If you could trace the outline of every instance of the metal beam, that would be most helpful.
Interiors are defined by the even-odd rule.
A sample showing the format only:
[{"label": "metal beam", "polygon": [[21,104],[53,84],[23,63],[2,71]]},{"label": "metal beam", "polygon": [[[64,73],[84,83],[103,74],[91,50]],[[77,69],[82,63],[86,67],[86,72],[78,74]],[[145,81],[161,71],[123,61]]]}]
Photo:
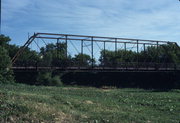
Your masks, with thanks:
[{"label": "metal beam", "polygon": [[92,61],[92,69],[94,66],[94,54],[93,41],[93,37],[91,37],[91,49]]},{"label": "metal beam", "polygon": [[19,56],[23,53],[24,49],[30,45],[38,35],[38,34],[33,33],[35,34],[29,38],[26,42],[18,51],[12,59],[12,64],[14,64]]},{"label": "metal beam", "polygon": [[[67,35],[71,37],[82,37],[89,38],[93,37],[94,39],[97,38],[111,39],[114,40],[112,39],[116,39],[113,37],[108,37],[94,36],[78,35],[66,34],[61,34],[47,33],[38,33],[36,34],[43,35],[50,35],[59,36],[63,36]],[[141,41],[154,42],[154,43],[158,41],[156,40],[152,40],[138,39],[124,38],[116,38],[118,40],[128,40],[135,41],[139,40],[141,43]],[[159,41],[158,42],[168,43],[171,41]]]},{"label": "metal beam", "polygon": [[[35,38],[48,39],[58,39],[65,40],[65,38],[61,38],[49,37],[37,37]],[[67,40],[73,40],[78,41],[82,40],[87,41],[92,41],[89,39],[83,39],[71,38],[67,38]],[[92,40],[95,42],[107,42],[114,43],[113,39],[112,41],[107,40],[109,41],[105,40]],[[134,44],[138,44],[135,42],[127,42],[121,41],[117,41],[117,43],[123,43]],[[148,45],[152,45],[156,46],[156,44],[150,43],[144,43]],[[139,44],[145,44],[140,42],[139,42]]]},{"label": "metal beam", "polygon": [[103,55],[103,67],[105,67],[105,61],[106,49],[106,42],[104,42],[104,46]]},{"label": "metal beam", "polygon": [[65,38],[66,50],[66,60],[68,56],[68,39],[67,41],[68,37],[66,34]]}]

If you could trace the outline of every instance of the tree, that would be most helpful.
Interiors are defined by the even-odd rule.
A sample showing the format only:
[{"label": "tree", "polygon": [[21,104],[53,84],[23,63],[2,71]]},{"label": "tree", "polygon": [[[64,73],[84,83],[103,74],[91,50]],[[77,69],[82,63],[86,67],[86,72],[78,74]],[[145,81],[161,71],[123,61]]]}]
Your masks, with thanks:
[{"label": "tree", "polygon": [[36,85],[40,85],[53,86],[61,86],[64,84],[61,82],[60,75],[55,75],[53,76],[52,72],[48,71],[49,72],[43,71],[45,72],[39,72],[38,75]]},{"label": "tree", "polygon": [[117,52],[113,51],[105,50],[106,51],[102,50],[101,53],[100,59],[99,60],[102,66],[112,67],[114,66],[118,66],[124,63],[124,62],[128,63],[126,62],[136,62],[137,58],[137,54],[136,53],[132,51],[118,50]]},{"label": "tree", "polygon": [[14,81],[13,72],[11,69],[12,64],[11,63],[11,59],[8,54],[8,51],[6,49],[7,46],[9,41],[10,41],[10,38],[3,35],[0,35],[0,83],[12,83]]},{"label": "tree", "polygon": [[0,52],[1,50],[0,55],[0,83],[12,83],[14,81],[13,72],[11,69],[11,65],[12,67],[10,56],[9,58],[8,53],[7,51],[4,47],[0,46]]},{"label": "tree", "polygon": [[[80,54],[82,53],[75,55],[74,59],[73,57],[73,62],[74,64],[79,66],[86,67],[90,66],[92,62],[92,60],[90,56],[86,54]],[[95,61],[95,60],[94,59],[94,61]]]},{"label": "tree", "polygon": [[142,51],[138,53],[134,51],[129,50],[131,51],[120,50],[116,51],[102,50],[101,53],[100,60],[99,58],[100,64],[101,66],[112,67],[123,66],[123,64],[124,62],[127,66],[128,64],[129,63],[135,65],[142,65],[137,63],[152,63],[155,65],[157,64],[155,63],[169,64],[167,63],[175,64],[179,64],[180,62],[180,48],[176,45],[173,43],[168,43],[170,44],[161,45],[157,48],[156,46],[151,46],[147,47],[145,51]]},{"label": "tree", "polygon": [[65,67],[69,65],[67,64],[70,63],[71,58],[69,55],[66,59],[66,44],[64,43],[57,43],[55,44],[51,43],[47,45],[45,46],[47,47],[42,47],[40,50],[40,56],[42,57],[41,62],[42,65],[55,66],[60,66],[63,67],[61,66]]},{"label": "tree", "polygon": [[139,61],[142,62],[145,60],[146,62],[167,63],[176,63],[174,64],[180,63],[180,50],[178,46],[172,43],[170,43],[168,44],[160,45],[158,48],[154,46],[148,46],[146,50],[141,52],[139,55]]},{"label": "tree", "polygon": [[9,37],[2,34],[0,36],[0,46],[4,46],[3,47],[7,46],[7,45],[11,40]]}]

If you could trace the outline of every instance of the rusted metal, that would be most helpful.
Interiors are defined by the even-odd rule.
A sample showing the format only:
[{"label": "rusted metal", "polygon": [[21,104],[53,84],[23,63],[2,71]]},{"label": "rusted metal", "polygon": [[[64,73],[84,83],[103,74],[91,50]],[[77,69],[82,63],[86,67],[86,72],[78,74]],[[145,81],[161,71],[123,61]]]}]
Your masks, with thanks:
[{"label": "rusted metal", "polygon": [[[177,66],[173,65],[170,66],[172,67],[168,67],[169,64],[165,64],[168,66],[163,66],[158,63],[153,63],[155,64],[149,63],[140,63],[139,61],[139,57],[137,54],[137,59],[136,63],[130,62],[132,63],[116,63],[121,67],[115,66],[105,66],[106,58],[106,52],[104,51],[108,50],[106,46],[109,42],[114,44],[114,49],[117,55],[118,48],[118,44],[124,45],[123,48],[124,51],[128,51],[128,47],[130,44],[134,45],[135,50],[134,51],[138,53],[140,52],[140,47],[143,46],[144,53],[146,51],[146,47],[149,46],[153,46],[157,47],[157,49],[162,45],[172,43],[176,45],[179,48],[176,42],[164,41],[150,40],[138,39],[120,38],[110,37],[92,36],[78,35],[64,34],[44,33],[34,33],[34,35],[29,38],[25,43],[19,50],[12,59],[13,67],[11,68],[16,69],[32,69],[36,68],[37,70],[42,69],[50,69],[65,70],[63,69],[70,70],[87,70],[91,69],[96,70],[105,70],[107,71],[113,69],[113,70],[122,71],[126,70],[127,71],[133,70],[142,71],[163,70],[161,71],[169,70],[177,70]],[[78,67],[76,63],[74,66],[59,66],[52,68],[54,67],[44,66],[19,66],[19,68],[15,66],[14,65],[16,61],[21,55],[24,51],[35,39],[42,39],[42,40],[46,46],[47,45],[45,41],[44,42],[45,39],[49,40],[53,39],[57,41],[57,58],[59,55],[59,50],[60,50],[58,45],[60,40],[64,42],[65,42],[66,46],[65,52],[66,60],[68,57],[68,43],[72,43],[74,41],[79,41],[80,43],[80,47],[79,49],[75,47],[76,51],[79,50],[78,53],[84,54],[84,47],[87,47],[90,53],[91,59],[91,68],[80,66],[80,63]],[[94,49],[97,42],[102,44],[102,49],[103,57],[102,59],[104,63],[102,66],[97,67],[97,66],[94,62],[95,55],[95,51]],[[126,52],[122,55],[122,57],[126,57]],[[86,45],[85,42],[89,42],[91,44]],[[83,64],[83,57],[81,61]],[[173,67],[171,66],[175,66],[175,69]],[[73,47],[75,46],[73,43]],[[90,47],[92,48],[88,48],[88,46]],[[98,47],[101,49],[99,46]]]},{"label": "rusted metal", "polygon": [[12,59],[12,64],[14,64],[19,56],[23,53],[24,49],[30,45],[34,40],[37,36],[39,34],[34,34],[34,35],[30,37],[26,43],[21,47]]}]

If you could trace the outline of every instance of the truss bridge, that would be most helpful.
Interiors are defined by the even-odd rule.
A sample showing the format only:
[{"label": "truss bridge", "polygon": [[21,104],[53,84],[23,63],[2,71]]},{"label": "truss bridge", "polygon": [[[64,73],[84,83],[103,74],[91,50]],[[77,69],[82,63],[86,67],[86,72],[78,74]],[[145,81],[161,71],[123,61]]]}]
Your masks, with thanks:
[{"label": "truss bridge", "polygon": [[[94,72],[98,71],[103,72],[109,71],[122,72],[132,71],[137,72],[141,71],[148,72],[165,71],[163,72],[172,71],[176,71],[180,70],[180,56],[178,53],[180,49],[176,42],[166,41],[151,40],[135,39],[122,38],[110,37],[90,36],[80,35],[62,34],[46,33],[34,33],[17,52],[12,59],[13,66],[12,67],[13,70],[26,71],[47,71],[51,70],[66,71],[90,71]],[[33,52],[32,55],[27,54],[28,51]],[[28,57],[28,62],[27,59],[25,61],[25,57]]]}]

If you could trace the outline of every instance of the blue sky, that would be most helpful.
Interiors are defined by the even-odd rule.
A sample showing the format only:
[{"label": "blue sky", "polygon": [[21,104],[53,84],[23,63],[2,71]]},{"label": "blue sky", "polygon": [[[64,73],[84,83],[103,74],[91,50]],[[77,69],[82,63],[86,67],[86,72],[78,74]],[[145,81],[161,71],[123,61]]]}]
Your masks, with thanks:
[{"label": "blue sky", "polygon": [[92,35],[103,36],[135,38],[146,39],[154,39],[161,40],[180,41],[180,4],[179,0],[2,0],[2,33],[11,37],[14,44],[22,45],[26,41],[28,32],[32,34],[35,32],[43,32],[64,33],[73,34]]}]

